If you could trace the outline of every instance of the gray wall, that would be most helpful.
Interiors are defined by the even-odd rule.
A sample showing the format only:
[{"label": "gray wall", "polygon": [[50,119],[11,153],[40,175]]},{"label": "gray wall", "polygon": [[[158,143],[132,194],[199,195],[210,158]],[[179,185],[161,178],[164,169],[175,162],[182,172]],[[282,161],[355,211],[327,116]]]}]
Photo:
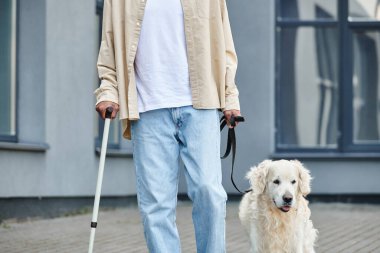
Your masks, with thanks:
[{"label": "gray wall", "polygon": [[[96,117],[94,106],[93,90],[97,84],[96,69],[95,65],[98,51],[97,32],[98,26],[95,13],[95,0],[68,0],[64,1],[42,0],[20,0],[19,65],[18,78],[19,90],[18,101],[19,139],[21,143],[48,144],[50,148],[43,152],[0,150],[0,197],[69,196],[90,196],[94,194],[98,162],[98,158],[95,154]],[[237,184],[243,189],[249,187],[244,177],[250,167],[271,156],[274,152],[274,87],[275,35],[274,0],[228,0],[228,7],[239,63],[236,81],[239,87],[242,111],[247,120],[237,130],[238,146],[235,177]],[[313,185],[313,193],[380,193],[380,167],[377,160],[345,160],[301,159],[311,171],[314,178]],[[103,195],[114,196],[135,194],[135,186],[133,162],[131,158],[109,157],[107,161],[103,187]],[[225,160],[223,164],[224,185],[229,193],[236,193],[230,181],[231,160]],[[181,181],[180,192],[185,193],[186,187],[182,176]]]},{"label": "gray wall", "polygon": [[[248,188],[248,184],[244,178],[246,173],[251,166],[267,158],[273,149],[274,139],[274,25],[274,1],[246,0],[239,1],[228,1],[228,7],[231,25],[236,49],[238,56],[238,68],[236,80],[240,93],[241,113],[245,116],[246,122],[240,124],[236,131],[237,137],[237,152],[234,177],[237,184],[242,190]],[[228,192],[237,193],[230,181],[231,160],[223,161],[224,177],[224,184]],[[224,141],[226,137],[221,138]]]},{"label": "gray wall", "polygon": [[[94,100],[93,91],[97,83],[96,63],[98,47],[97,35],[98,29],[94,0],[71,0],[61,1],[39,0],[21,0],[19,7],[20,11],[19,24],[19,69],[18,74],[19,96],[18,102],[19,142],[37,145],[47,144],[50,148],[43,152],[4,150],[0,150],[0,197],[63,196],[88,196],[94,194],[98,167],[98,158],[95,154],[96,116],[94,109]],[[107,169],[104,176],[103,194],[113,196],[135,194],[135,188],[133,162],[130,158],[109,158],[107,162]]]}]

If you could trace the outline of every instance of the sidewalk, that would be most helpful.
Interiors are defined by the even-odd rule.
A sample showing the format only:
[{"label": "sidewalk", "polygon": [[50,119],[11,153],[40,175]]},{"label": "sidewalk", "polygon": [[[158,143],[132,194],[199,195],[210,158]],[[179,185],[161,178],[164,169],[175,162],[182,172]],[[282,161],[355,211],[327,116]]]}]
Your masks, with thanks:
[{"label": "sidewalk", "polygon": [[[380,205],[320,204],[311,204],[312,218],[315,226],[319,231],[319,236],[317,252],[336,253],[340,252],[349,253],[359,253],[380,252]],[[90,229],[91,214],[87,214],[51,219],[46,219],[17,222],[9,220],[0,225],[0,253],[48,253],[52,252],[69,253],[87,252]],[[102,253],[112,253],[131,252],[140,253],[147,252],[145,244],[139,215],[136,207],[131,207],[100,212],[95,242],[95,252]],[[229,202],[227,212],[227,229],[226,233],[227,245],[227,252],[238,253],[247,253],[249,246],[247,238],[237,217],[238,209],[238,202]],[[189,202],[179,202],[177,213],[177,223],[181,238],[183,253],[195,253],[195,242],[191,217],[191,206]]]}]

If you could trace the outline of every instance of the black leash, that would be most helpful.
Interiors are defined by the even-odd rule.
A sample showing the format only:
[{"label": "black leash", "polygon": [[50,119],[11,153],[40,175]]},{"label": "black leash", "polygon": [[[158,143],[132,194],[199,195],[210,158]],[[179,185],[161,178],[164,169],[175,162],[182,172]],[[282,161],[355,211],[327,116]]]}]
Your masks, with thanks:
[{"label": "black leash", "polygon": [[[251,191],[252,190],[247,190],[243,192],[239,190],[234,181],[233,176],[235,158],[236,150],[236,141],[235,130],[236,122],[243,122],[245,121],[244,117],[240,116],[234,116],[232,115],[230,119],[230,125],[234,127],[233,128],[229,128],[228,133],[227,145],[225,153],[221,158],[221,159],[225,159],[230,153],[232,147],[232,160],[231,177],[231,181],[236,190],[240,193],[243,194]],[[220,131],[224,130],[222,129],[227,125],[227,121],[224,115],[220,120]]]}]

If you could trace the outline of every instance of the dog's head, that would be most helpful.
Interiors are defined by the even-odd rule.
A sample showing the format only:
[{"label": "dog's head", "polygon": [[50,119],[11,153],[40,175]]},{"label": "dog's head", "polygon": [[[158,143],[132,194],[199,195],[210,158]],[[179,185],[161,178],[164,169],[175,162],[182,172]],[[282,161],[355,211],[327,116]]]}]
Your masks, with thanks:
[{"label": "dog's head", "polygon": [[283,160],[275,161],[265,160],[256,167],[252,168],[250,172],[248,172],[247,177],[255,194],[266,194],[272,200],[276,207],[284,212],[288,212],[289,210],[297,205],[297,198],[302,195],[305,196],[310,193],[310,183],[311,179],[309,171],[297,160]]}]

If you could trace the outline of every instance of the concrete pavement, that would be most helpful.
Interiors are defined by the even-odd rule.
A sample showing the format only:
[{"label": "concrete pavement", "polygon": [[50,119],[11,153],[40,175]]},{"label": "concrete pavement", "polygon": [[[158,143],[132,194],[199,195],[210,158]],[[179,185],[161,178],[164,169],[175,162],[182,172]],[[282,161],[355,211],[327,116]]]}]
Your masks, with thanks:
[{"label": "concrete pavement", "polygon": [[[319,236],[317,252],[336,253],[340,252],[347,253],[380,253],[380,205],[325,204],[311,204],[312,218],[315,226],[319,231]],[[68,253],[87,252],[90,229],[91,213],[80,215],[74,215],[52,219],[38,219],[19,221],[7,220],[0,225],[0,253],[48,253],[53,252]],[[140,253],[147,252],[137,207],[129,207],[105,211],[101,211],[99,216],[95,242],[95,253],[114,253],[129,252]],[[238,202],[233,201],[228,203],[227,212],[227,229],[226,233],[227,245],[227,252],[240,253],[247,253],[249,247],[248,240],[238,219]],[[186,201],[179,201],[177,213],[177,222],[182,244],[183,253],[190,253],[195,252],[195,242],[191,214],[191,204]]]}]

